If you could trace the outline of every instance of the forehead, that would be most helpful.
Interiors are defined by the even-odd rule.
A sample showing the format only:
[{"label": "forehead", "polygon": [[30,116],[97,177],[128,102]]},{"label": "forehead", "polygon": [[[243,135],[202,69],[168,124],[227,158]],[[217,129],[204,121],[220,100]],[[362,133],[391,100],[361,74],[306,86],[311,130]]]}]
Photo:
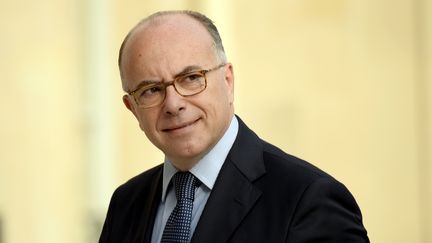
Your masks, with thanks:
[{"label": "forehead", "polygon": [[[123,50],[123,59],[121,67],[125,73],[138,69],[149,68],[156,66],[165,68],[170,67],[174,69],[179,68],[183,65],[196,65],[206,61],[215,61],[214,42],[210,35],[203,25],[193,18],[183,14],[176,14],[174,15],[159,16],[140,25],[133,31]],[[195,59],[196,63],[185,63],[190,61]]]}]

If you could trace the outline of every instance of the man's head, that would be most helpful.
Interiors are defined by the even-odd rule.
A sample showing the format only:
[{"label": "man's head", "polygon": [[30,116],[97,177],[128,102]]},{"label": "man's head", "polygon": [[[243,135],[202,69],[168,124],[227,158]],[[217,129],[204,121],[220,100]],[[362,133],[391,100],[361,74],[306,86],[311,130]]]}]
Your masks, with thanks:
[{"label": "man's head", "polygon": [[[119,66],[124,90],[133,95],[126,95],[122,98],[126,106],[135,116],[139,122],[141,128],[152,143],[164,152],[179,170],[188,170],[213,147],[222,136],[228,127],[234,113],[233,101],[234,93],[234,80],[232,64],[227,63],[222,44],[216,28],[209,19],[198,13],[187,11],[158,12],[140,22],[128,35],[122,45],[119,57]],[[202,84],[195,94],[190,96],[185,96],[188,92],[182,92],[180,80],[184,81],[183,74],[191,72],[211,69],[213,71],[197,73],[206,77],[201,77]],[[156,94],[163,94],[161,99],[149,106],[141,101],[141,96],[137,98],[137,93],[150,97]],[[165,91],[161,86],[147,90],[148,85],[154,85],[160,82],[167,83],[175,79],[174,86],[167,86]],[[189,76],[186,81],[196,82],[196,76]]]}]

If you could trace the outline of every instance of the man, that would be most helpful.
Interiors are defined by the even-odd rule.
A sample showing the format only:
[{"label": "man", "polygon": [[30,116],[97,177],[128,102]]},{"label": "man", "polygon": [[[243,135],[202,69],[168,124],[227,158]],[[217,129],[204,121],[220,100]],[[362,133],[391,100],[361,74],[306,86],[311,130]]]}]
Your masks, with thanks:
[{"label": "man", "polygon": [[352,242],[369,242],[359,209],[353,197],[343,185],[322,171],[308,163],[285,153],[257,137],[234,113],[233,101],[234,93],[234,82],[233,65],[227,61],[217,29],[208,18],[199,13],[188,11],[172,11],[153,14],[142,21],[130,32],[123,42],[119,56],[119,65],[123,87],[126,93],[123,98],[124,105],[133,113],[149,140],[165,154],[164,163],[133,178],[118,188],[113,194],[100,239],[100,243],[143,242],[186,242],[203,243],[244,242],[288,242],[292,243],[321,242],[347,243]]}]

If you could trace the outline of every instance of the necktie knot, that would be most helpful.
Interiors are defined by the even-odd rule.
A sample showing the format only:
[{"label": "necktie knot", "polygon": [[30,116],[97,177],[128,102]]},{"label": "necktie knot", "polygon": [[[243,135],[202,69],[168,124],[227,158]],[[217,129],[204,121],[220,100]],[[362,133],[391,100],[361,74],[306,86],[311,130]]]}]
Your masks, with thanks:
[{"label": "necktie knot", "polygon": [[178,201],[183,200],[194,200],[195,193],[195,189],[198,183],[197,184],[197,179],[194,175],[189,172],[177,172],[173,177],[173,182],[175,190],[175,194]]}]

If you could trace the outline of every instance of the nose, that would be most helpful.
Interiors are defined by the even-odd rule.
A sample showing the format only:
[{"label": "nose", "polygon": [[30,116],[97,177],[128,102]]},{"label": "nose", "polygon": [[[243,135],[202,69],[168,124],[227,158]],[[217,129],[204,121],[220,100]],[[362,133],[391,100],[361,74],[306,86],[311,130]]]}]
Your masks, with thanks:
[{"label": "nose", "polygon": [[186,103],[184,99],[181,95],[177,93],[174,87],[175,86],[169,85],[171,86],[166,87],[166,94],[165,99],[163,105],[163,109],[164,113],[172,116],[176,116],[177,115],[186,108]]}]

